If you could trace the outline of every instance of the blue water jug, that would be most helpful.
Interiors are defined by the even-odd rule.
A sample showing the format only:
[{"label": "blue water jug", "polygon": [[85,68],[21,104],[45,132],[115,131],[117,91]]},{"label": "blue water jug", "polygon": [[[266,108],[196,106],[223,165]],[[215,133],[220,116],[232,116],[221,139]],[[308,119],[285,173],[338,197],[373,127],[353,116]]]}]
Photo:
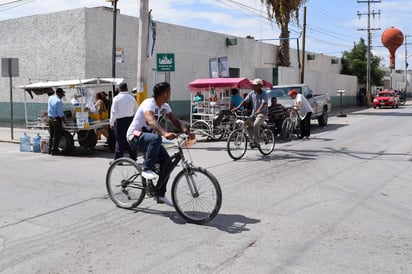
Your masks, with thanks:
[{"label": "blue water jug", "polygon": [[42,152],[41,151],[40,145],[41,141],[41,137],[38,132],[36,136],[32,138],[33,140],[33,152],[38,153]]},{"label": "blue water jug", "polygon": [[20,152],[29,152],[31,151],[30,138],[25,131],[24,134],[21,138],[20,136]]}]

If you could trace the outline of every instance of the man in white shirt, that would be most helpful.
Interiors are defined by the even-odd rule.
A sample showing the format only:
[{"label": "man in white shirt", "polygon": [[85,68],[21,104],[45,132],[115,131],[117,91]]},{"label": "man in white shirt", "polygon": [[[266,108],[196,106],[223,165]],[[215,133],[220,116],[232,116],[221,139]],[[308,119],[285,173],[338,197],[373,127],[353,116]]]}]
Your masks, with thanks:
[{"label": "man in white shirt", "polygon": [[120,91],[113,99],[110,115],[110,127],[114,129],[114,133],[116,141],[115,148],[115,155],[114,159],[120,158],[124,156],[124,149],[129,150],[129,154],[130,158],[136,160],[137,156],[136,151],[132,151],[129,147],[126,137],[126,133],[129,126],[137,109],[137,104],[135,99],[128,91],[127,84],[123,83],[119,85]]},{"label": "man in white shirt", "polygon": [[292,89],[294,90],[289,91],[288,95],[294,100],[294,105],[297,109],[298,112],[301,119],[300,128],[301,133],[300,138],[306,140],[308,140],[311,132],[310,123],[313,110],[306,98],[301,94],[299,94],[296,90]]},{"label": "man in white shirt", "polygon": [[157,185],[161,187],[157,191],[158,198],[156,197],[158,203],[165,203],[170,206],[174,205],[165,197],[166,189],[166,185],[169,178],[168,172],[171,164],[171,160],[169,154],[162,145],[162,136],[167,139],[175,139],[177,135],[173,132],[168,132],[158,123],[164,113],[177,129],[185,133],[189,133],[186,128],[173,113],[168,103],[170,99],[171,93],[170,83],[164,82],[155,85],[153,89],[153,97],[145,99],[140,105],[127,132],[127,137],[132,147],[137,147],[146,152],[146,156],[143,162],[142,169],[142,175],[145,179],[152,180],[156,177],[152,170],[156,162],[160,164],[160,170]]}]

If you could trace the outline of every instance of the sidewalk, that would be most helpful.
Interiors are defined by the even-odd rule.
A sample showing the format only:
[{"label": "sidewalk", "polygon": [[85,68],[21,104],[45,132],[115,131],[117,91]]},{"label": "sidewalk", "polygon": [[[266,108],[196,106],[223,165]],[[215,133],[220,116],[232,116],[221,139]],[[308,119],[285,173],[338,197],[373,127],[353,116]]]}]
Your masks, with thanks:
[{"label": "sidewalk", "polygon": [[[344,114],[348,114],[352,112],[364,110],[369,108],[366,106],[343,106],[342,109],[342,113]],[[329,117],[337,116],[337,115],[341,114],[341,110],[340,106],[334,106],[329,114]]]},{"label": "sidewalk", "polygon": [[[13,138],[12,140],[11,135],[12,131],[10,127],[0,127],[0,142],[6,142],[19,144],[20,142],[20,137],[23,136],[24,132],[26,132],[31,138],[33,137],[38,133],[42,136],[49,136],[49,134],[47,130],[32,129],[20,128],[22,127],[17,128],[13,127]],[[354,106],[346,107],[344,106],[342,110],[343,114],[347,114],[351,112],[367,109],[365,106]],[[335,106],[329,114],[330,118],[331,117],[341,114],[340,106]]]},{"label": "sidewalk", "polygon": [[[6,142],[19,144],[20,142],[20,137],[22,137],[24,133],[25,132],[26,132],[28,136],[33,137],[38,133],[42,136],[49,136],[49,134],[47,130],[34,129],[18,128],[13,128],[13,130],[12,131],[10,127],[0,127],[0,142]],[[13,140],[12,137],[12,132],[13,134]]]}]

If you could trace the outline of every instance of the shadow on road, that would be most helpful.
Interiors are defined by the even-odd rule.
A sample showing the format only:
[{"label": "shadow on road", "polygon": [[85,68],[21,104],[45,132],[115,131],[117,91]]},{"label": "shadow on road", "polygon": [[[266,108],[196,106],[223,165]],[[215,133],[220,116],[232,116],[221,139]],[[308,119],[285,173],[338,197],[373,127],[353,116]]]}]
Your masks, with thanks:
[{"label": "shadow on road", "polygon": [[[204,224],[203,226],[213,227],[225,232],[233,234],[241,233],[247,231],[251,231],[246,225],[252,224],[256,224],[260,222],[260,220],[247,217],[243,215],[235,214],[218,214],[213,220],[208,223]],[[163,211],[155,209],[147,208],[135,208],[134,211],[137,212],[145,213],[167,217],[177,224],[183,225],[190,224],[180,217],[180,215],[175,211]]]}]

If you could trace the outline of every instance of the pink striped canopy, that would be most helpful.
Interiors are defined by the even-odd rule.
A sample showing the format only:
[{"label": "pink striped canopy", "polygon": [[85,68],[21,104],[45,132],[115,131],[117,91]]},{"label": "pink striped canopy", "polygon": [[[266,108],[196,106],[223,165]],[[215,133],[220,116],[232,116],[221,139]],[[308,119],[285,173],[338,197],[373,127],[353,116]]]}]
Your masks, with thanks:
[{"label": "pink striped canopy", "polygon": [[251,89],[252,87],[251,81],[247,78],[208,78],[206,79],[197,79],[188,84],[189,90],[193,92],[211,91],[213,89],[216,91],[222,91],[233,88],[244,89]]}]

